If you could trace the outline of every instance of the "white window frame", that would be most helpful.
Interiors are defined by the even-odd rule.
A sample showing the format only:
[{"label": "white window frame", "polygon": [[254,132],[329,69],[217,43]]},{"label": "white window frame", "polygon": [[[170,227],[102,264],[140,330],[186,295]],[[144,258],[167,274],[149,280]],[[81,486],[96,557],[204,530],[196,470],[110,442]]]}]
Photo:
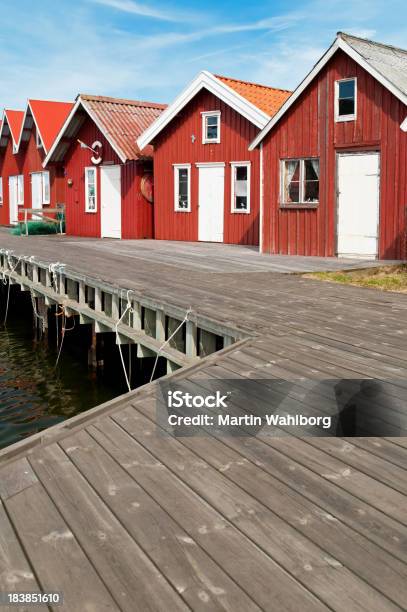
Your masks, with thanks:
[{"label": "white window frame", "polygon": [[[235,214],[249,214],[251,210],[251,161],[243,161],[241,162],[230,162],[231,170],[231,212]],[[235,175],[235,171],[237,167],[247,167],[247,208],[244,210],[235,208],[235,195],[234,191]]]},{"label": "white window frame", "polygon": [[17,176],[17,205],[19,206],[23,206],[24,204],[24,176],[25,175],[21,174]]},{"label": "white window frame", "polygon": [[[350,78],[340,79],[335,81],[335,110],[334,108],[335,116],[335,122],[340,122],[355,121],[357,117],[357,77],[348,77]],[[354,90],[355,94],[354,99],[354,113],[347,115],[339,115],[339,84],[343,82],[348,82],[350,81],[354,81]]]},{"label": "white window frame", "polygon": [[[312,156],[302,158],[288,158],[280,160],[280,206],[289,208],[290,207],[305,207],[313,208],[319,206],[320,200],[313,202],[308,202],[304,201],[305,175],[304,169],[305,167],[305,161],[312,160],[318,160],[319,164],[319,171],[320,169],[320,157]],[[299,193],[300,197],[298,202],[284,202],[285,187],[284,183],[285,177],[285,163],[292,161],[300,161]],[[319,175],[318,180],[320,187],[320,177]]]},{"label": "white window frame", "polygon": [[[201,113],[202,121],[202,144],[219,144],[221,141],[221,111],[217,110],[213,111],[206,111]],[[208,117],[213,117],[213,116],[217,117],[217,128],[218,126],[217,135],[216,139],[207,138],[207,123],[206,121]]]},{"label": "white window frame", "polygon": [[3,204],[3,178],[4,177],[0,176],[0,206],[4,205]]},{"label": "white window frame", "polygon": [[[84,168],[85,174],[85,212],[92,213],[96,213],[98,208],[98,200],[97,177],[97,168],[94,166],[89,166]],[[89,189],[88,176],[88,170],[92,170],[94,174],[95,196],[95,208],[90,209],[89,206],[88,187]]]},{"label": "white window frame", "polygon": [[[42,174],[42,200],[44,205],[46,205],[50,204],[51,195],[50,190],[50,175],[49,171],[43,171]],[[45,177],[47,177],[48,185],[48,197],[46,197],[45,182]]]},{"label": "white window frame", "polygon": [[[173,164],[174,174],[174,211],[177,212],[187,213],[191,212],[191,164]],[[179,208],[179,170],[183,169],[187,169],[188,183],[188,208]]]}]

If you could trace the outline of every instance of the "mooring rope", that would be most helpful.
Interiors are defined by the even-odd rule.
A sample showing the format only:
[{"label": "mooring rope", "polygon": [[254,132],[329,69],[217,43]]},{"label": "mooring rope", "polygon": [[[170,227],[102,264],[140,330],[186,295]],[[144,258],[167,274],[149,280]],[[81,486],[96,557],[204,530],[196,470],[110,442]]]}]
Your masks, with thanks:
[{"label": "mooring rope", "polygon": [[168,343],[177,333],[187,321],[189,317],[189,316],[193,311],[191,307],[189,307],[184,318],[179,325],[163,344],[160,347],[157,353],[152,372],[150,379],[150,383],[152,382],[155,372],[159,357],[161,353],[164,348]]},{"label": "mooring rope", "polygon": [[[3,322],[3,326],[7,326],[6,325],[8,315],[10,294],[11,280],[11,275],[16,269],[22,258],[22,256],[19,256],[14,266],[13,265],[11,258],[13,251],[11,250],[2,251],[5,256],[6,254],[7,260],[8,270],[1,270],[2,281],[4,285],[8,285],[5,314]],[[8,275],[8,281],[7,278],[7,273]]]},{"label": "mooring rope", "polygon": [[65,307],[64,305],[60,305],[61,312],[55,314],[56,317],[62,316],[62,317],[61,340],[56,361],[55,365],[55,369],[57,368],[61,354],[66,331],[72,331],[75,327],[75,318],[73,315],[73,325],[69,328],[66,327],[66,322],[67,318]]},{"label": "mooring rope", "polygon": [[[135,312],[131,302],[130,294],[135,293],[131,290],[127,290],[127,304],[125,309],[115,325],[116,340],[119,350],[121,361],[126,382],[129,392],[131,391],[131,386],[129,376],[126,369],[122,350],[120,340],[118,329],[119,324],[121,323],[127,313],[131,314]],[[122,299],[122,291],[120,297],[120,304]],[[131,376],[131,368],[130,370],[130,378]]]}]

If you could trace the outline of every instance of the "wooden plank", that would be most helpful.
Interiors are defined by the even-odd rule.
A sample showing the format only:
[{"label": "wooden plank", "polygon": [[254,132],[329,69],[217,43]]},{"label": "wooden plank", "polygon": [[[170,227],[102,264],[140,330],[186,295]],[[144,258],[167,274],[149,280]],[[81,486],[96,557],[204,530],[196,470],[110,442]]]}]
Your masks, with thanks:
[{"label": "wooden plank", "polygon": [[[377,592],[343,567],[339,561],[308,541],[298,530],[288,525],[284,519],[271,512],[267,512],[266,507],[229,480],[227,474],[228,462],[223,463],[224,474],[208,467],[196,469],[196,457],[193,450],[197,444],[206,450],[199,454],[202,461],[206,455],[216,455],[217,447],[207,438],[181,438],[182,444],[173,438],[164,437],[165,444],[160,440],[160,436],[145,435],[148,425],[138,413],[134,419],[128,409],[113,417],[115,421],[120,422],[138,441],[142,440],[144,445],[175,472],[183,480],[242,531],[248,537],[255,542],[300,582],[310,590],[328,606],[338,610],[347,605],[345,592],[359,593],[360,609],[369,610],[378,596]],[[314,568],[308,573],[298,572],[298,558],[302,559],[301,566]],[[239,473],[245,472],[245,459],[237,460]],[[383,597],[382,605],[392,610],[394,606]],[[256,475],[252,474],[251,479],[262,478],[257,469]],[[328,582],[330,586],[328,592],[321,586]]]},{"label": "wooden plank", "polygon": [[29,463],[25,457],[8,465],[7,468],[3,468],[0,472],[0,496],[3,501],[36,483],[38,480]]},{"label": "wooden plank", "polygon": [[22,491],[8,500],[5,505],[14,527],[18,534],[30,563],[34,567],[43,591],[55,591],[62,592],[64,596],[64,605],[71,612],[81,612],[87,610],[109,611],[120,610],[87,558],[67,523],[63,520],[39,482],[31,487]]},{"label": "wooden plank", "polygon": [[170,609],[176,611],[183,611],[188,609],[182,600],[170,586],[154,565],[90,486],[63,451],[54,444],[43,449],[39,449],[30,459],[37,474],[59,511],[95,568],[110,591],[121,610],[132,612],[138,611]]},{"label": "wooden plank", "polygon": [[[40,592],[41,588],[18,540],[3,505],[0,501],[0,590],[2,593],[17,592]],[[22,606],[13,606],[13,610],[17,610],[20,612],[27,612],[29,607],[21,605]],[[42,611],[48,610],[47,606],[39,606],[35,608]]]},{"label": "wooden plank", "polygon": [[[91,434],[95,437],[133,477],[188,533],[229,575],[263,609],[268,609],[270,602],[270,593],[273,593],[273,600],[279,611],[318,610],[327,608],[277,565],[274,561],[229,522],[238,509],[237,502],[231,496],[227,519],[218,512],[176,474],[128,435],[109,419],[97,423]],[[206,472],[205,461],[195,461],[193,472],[197,476]],[[169,438],[159,436],[155,442],[168,448],[167,442],[174,443]],[[177,471],[189,471],[181,457]],[[302,573],[302,565],[298,566],[298,553],[295,558],[298,573]],[[147,436],[153,438],[150,425],[145,431]],[[224,494],[222,489],[217,488],[217,494],[220,499]],[[135,415],[140,419],[140,426],[145,428],[143,417]],[[126,411],[131,416],[133,411]]]},{"label": "wooden plank", "polygon": [[180,525],[169,516],[136,482],[131,476],[118,465],[88,433],[82,431],[60,442],[61,446],[65,449],[72,461],[127,530],[154,562],[157,567],[193,610],[220,610],[256,612],[261,611],[241,588],[229,578],[197,544]]}]

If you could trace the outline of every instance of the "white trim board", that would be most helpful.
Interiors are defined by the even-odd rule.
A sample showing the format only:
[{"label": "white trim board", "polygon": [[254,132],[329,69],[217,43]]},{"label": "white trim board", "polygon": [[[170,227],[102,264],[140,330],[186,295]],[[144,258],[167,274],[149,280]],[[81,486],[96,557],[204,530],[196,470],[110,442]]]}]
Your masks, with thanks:
[{"label": "white trim board", "polygon": [[257,127],[261,129],[265,126],[270,118],[270,116],[250,102],[234,90],[207,71],[202,71],[197,76],[177,97],[145,131],[137,140],[137,144],[142,151],[177,115],[201,90],[205,88],[251,122]]},{"label": "white trim board", "polygon": [[393,94],[407,106],[407,96],[371,65],[338,34],[337,38],[321,58],[279,110],[259,133],[249,146],[249,150],[255,149],[270,131],[285,114],[336,52],[339,48],[343,51]]}]

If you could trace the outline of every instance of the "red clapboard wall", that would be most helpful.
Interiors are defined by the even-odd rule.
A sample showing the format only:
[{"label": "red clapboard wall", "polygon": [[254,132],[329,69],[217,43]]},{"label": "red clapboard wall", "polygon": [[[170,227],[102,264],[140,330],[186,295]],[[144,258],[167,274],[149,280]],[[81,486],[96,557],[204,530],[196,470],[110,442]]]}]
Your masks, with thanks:
[{"label": "red clapboard wall", "polygon": [[[266,137],[263,142],[264,176],[264,202],[263,251],[271,253],[325,256],[336,255],[336,152],[366,150],[380,152],[380,206],[379,257],[386,259],[406,259],[407,155],[407,135],[399,129],[406,116],[406,108],[400,101],[346,54],[339,50]],[[320,201],[317,209],[291,208],[280,208],[280,160],[285,158],[315,156],[320,157]],[[357,76],[358,108],[356,121],[336,123],[334,119],[334,85],[336,80]]]},{"label": "red clapboard wall", "polygon": [[[157,137],[154,142],[155,238],[160,239],[192,241],[198,241],[198,169],[194,164],[198,162],[225,162],[224,221],[224,242],[228,243],[258,245],[259,239],[259,150],[248,152],[248,145],[258,132],[258,128],[207,90],[202,90],[182,110],[177,118],[170,122]],[[251,213],[231,213],[231,168],[230,163],[236,161],[251,161]],[[191,163],[191,213],[174,212],[174,181],[173,164]],[[221,142],[217,144],[202,144],[201,127],[201,112],[221,110]],[[195,136],[196,141],[192,142],[191,134]]]},{"label": "red clapboard wall", "polygon": [[[124,165],[107,140],[91,119],[87,117],[76,138],[85,143],[92,143],[99,140],[102,144],[103,158],[102,164],[116,164],[121,166],[122,214],[122,238],[153,238],[153,205],[143,197],[140,187],[142,177],[147,172],[152,172],[152,164],[151,160],[139,161],[127,161]],[[85,212],[85,167],[93,165],[91,161],[92,153],[89,149],[82,148],[75,138],[64,159],[66,210],[66,228],[67,234],[81,236],[99,237],[101,233],[101,221],[100,214],[101,206],[100,171],[97,172],[97,212]],[[72,186],[68,185],[72,180]]]}]

